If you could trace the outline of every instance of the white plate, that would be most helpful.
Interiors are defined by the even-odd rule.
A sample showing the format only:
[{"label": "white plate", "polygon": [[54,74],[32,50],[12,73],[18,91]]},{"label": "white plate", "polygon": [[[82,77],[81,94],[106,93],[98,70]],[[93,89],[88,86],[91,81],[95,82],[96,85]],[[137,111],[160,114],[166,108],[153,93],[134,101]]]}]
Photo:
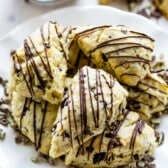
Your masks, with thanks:
[{"label": "white plate", "polygon": [[[0,55],[1,59],[0,64],[0,75],[8,79],[10,68],[10,58],[9,54],[11,49],[16,49],[23,41],[25,37],[35,30],[39,26],[47,21],[51,20],[55,20],[62,25],[66,26],[82,24],[89,24],[100,25],[104,24],[121,25],[125,25],[140,31],[146,33],[156,40],[155,54],[159,55],[159,54],[163,53],[167,59],[168,63],[168,34],[159,27],[153,23],[141,16],[121,11],[117,9],[110,7],[92,6],[87,7],[74,7],[62,9],[54,11],[42,16],[35,18],[24,23],[17,27],[5,36],[0,40]],[[0,168],[50,168],[51,166],[47,164],[35,164],[30,161],[30,157],[35,150],[30,147],[15,144],[13,131],[9,127],[8,129],[4,128],[7,133],[6,141],[0,141]],[[168,153],[168,115],[162,118],[162,122],[159,129],[165,132],[165,140],[164,144],[157,149],[155,153],[157,168],[163,168],[167,167]],[[60,168],[63,166],[55,166]]]}]

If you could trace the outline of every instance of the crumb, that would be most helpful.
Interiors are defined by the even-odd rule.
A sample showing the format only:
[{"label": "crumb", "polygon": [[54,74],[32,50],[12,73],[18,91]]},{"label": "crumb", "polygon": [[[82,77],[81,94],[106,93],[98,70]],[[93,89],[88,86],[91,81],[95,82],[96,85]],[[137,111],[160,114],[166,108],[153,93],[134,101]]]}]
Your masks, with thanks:
[{"label": "crumb", "polygon": [[0,130],[0,140],[4,140],[6,136],[6,134],[1,128]]}]

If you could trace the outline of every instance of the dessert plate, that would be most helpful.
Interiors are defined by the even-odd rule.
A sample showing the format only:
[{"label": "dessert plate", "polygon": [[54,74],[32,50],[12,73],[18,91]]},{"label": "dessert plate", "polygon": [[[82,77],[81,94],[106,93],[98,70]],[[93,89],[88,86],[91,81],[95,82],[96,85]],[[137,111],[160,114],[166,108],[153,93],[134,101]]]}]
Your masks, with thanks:
[{"label": "dessert plate", "polygon": [[[158,56],[163,53],[165,57],[165,62],[168,62],[168,46],[167,48],[168,40],[168,34],[159,27],[152,22],[145,18],[141,16],[134,14],[122,11],[111,7],[93,6],[89,6],[87,7],[71,7],[53,11],[49,13],[36,18],[34,18],[18,26],[0,40],[0,54],[1,58],[0,65],[0,75],[8,80],[10,69],[10,53],[11,49],[15,49],[20,46],[26,36],[27,36],[42,24],[50,20],[54,20],[61,24],[65,26],[69,26],[81,24],[104,25],[125,25],[147,34],[153,38],[156,41],[155,46],[154,54]],[[5,128],[1,126],[0,127],[4,129],[6,133],[6,137],[4,141],[0,141],[0,168],[48,168],[53,167],[46,163],[37,164],[32,163],[30,159],[33,154],[35,154],[35,151],[32,147],[20,145],[15,144],[14,137],[14,131],[10,128]],[[163,116],[159,129],[165,133],[165,139],[164,144],[157,148],[155,155],[157,168],[165,168],[167,163],[168,157],[168,116]],[[56,168],[66,168],[59,161]]]}]

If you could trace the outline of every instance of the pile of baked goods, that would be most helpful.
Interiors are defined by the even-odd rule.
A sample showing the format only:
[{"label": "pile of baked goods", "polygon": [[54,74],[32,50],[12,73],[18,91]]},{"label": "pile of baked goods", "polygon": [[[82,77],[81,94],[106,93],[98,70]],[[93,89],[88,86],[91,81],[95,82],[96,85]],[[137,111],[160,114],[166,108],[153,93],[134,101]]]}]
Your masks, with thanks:
[{"label": "pile of baked goods", "polygon": [[124,26],[113,26],[109,25],[97,26],[78,26],[63,28],[55,22],[51,21],[43,25],[28,37],[20,48],[12,52],[12,67],[10,79],[8,85],[8,91],[11,101],[12,114],[21,133],[29,138],[34,144],[36,150],[55,159],[64,156],[65,165],[80,167],[146,167],[153,166],[152,160],[155,149],[158,145],[158,134],[149,122],[153,114],[164,110],[168,100],[168,86],[156,73],[152,73],[150,64],[152,52],[154,48],[154,40],[148,36],[144,34],[128,28]]}]

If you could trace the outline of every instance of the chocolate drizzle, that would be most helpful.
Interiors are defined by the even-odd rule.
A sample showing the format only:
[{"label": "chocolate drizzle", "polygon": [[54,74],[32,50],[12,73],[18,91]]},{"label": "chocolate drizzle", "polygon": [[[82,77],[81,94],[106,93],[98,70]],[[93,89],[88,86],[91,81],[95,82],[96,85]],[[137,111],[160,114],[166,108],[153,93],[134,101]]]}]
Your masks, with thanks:
[{"label": "chocolate drizzle", "polygon": [[[72,126],[71,122],[71,119],[70,108],[68,104],[68,114],[69,128],[70,136],[71,146],[73,147],[72,135],[72,131],[71,124]],[[69,98],[69,95],[68,96]]]},{"label": "chocolate drizzle", "polygon": [[89,94],[90,100],[92,111],[94,121],[95,125],[95,128],[98,128],[99,126],[99,122],[97,117],[95,113],[95,110],[93,104],[91,93],[90,81],[88,68],[86,69],[87,73],[87,78],[88,84]]},{"label": "chocolate drizzle", "polygon": [[131,33],[134,33],[141,36],[142,37],[144,37],[152,41],[152,42],[156,41],[147,35],[143,33],[138,32],[136,31],[130,30]]},{"label": "chocolate drizzle", "polygon": [[61,50],[63,53],[64,58],[67,60],[67,56],[65,51],[63,43],[61,41],[62,36],[58,31],[57,24],[52,22],[51,23],[55,25],[55,31],[57,36],[59,40],[59,44],[61,48]]},{"label": "chocolate drizzle", "polygon": [[[93,50],[91,51],[93,52],[97,49],[104,47],[108,44],[115,41],[121,41],[119,40],[129,39],[134,38],[132,39],[137,38],[137,39],[141,38],[148,39],[152,41],[154,40],[152,40],[148,37],[144,36],[140,36],[130,35],[132,36],[128,35],[130,36],[118,37],[120,38],[111,39],[101,43],[102,44],[97,45],[97,47]],[[138,44],[139,46],[139,43],[133,43],[127,42],[129,43],[124,43],[125,44]],[[117,43],[111,43],[113,44],[111,45],[116,44],[117,44]],[[118,43],[119,44],[123,44],[122,43]]]},{"label": "chocolate drizzle", "polygon": [[[149,47],[143,45],[139,43],[131,42],[124,42],[120,43],[113,43],[107,44],[109,43],[104,43],[102,46],[102,44],[94,48],[91,52],[91,53],[98,49],[105,47],[117,46],[128,45],[133,45],[131,46],[124,47],[113,51],[110,51],[110,53],[116,52],[127,49],[136,48],[134,47],[139,48],[139,47],[142,48],[146,49],[152,51],[153,51],[153,49]],[[124,39],[123,37],[122,39]],[[107,54],[109,54],[108,52]]]},{"label": "chocolate drizzle", "polygon": [[70,89],[71,101],[73,114],[74,122],[76,132],[77,134],[78,130],[76,119],[75,113],[74,104],[73,95],[72,86],[70,84]]},{"label": "chocolate drizzle", "polygon": [[[47,63],[47,67],[45,68],[47,68],[47,72],[49,72],[49,74],[48,74],[51,79],[53,79],[52,73],[48,58],[47,48],[51,47],[50,46],[50,41],[46,42],[45,43],[44,30],[43,31],[44,27],[43,25],[40,29],[42,41],[43,41],[44,51]],[[47,24],[49,24],[48,29],[48,38],[47,38],[49,41],[50,37],[50,23]]]},{"label": "chocolate drizzle", "polygon": [[40,82],[41,89],[45,88],[44,87],[44,82],[41,76],[40,75],[39,69],[38,68],[33,58],[33,53],[32,53],[27,41],[26,39],[24,42],[24,47],[26,59],[26,64],[29,75],[31,78],[29,79],[32,79],[32,76],[29,70],[29,60],[31,65],[31,66],[34,70],[35,73],[37,77],[39,82]]},{"label": "chocolate drizzle", "polygon": [[43,132],[45,119],[48,105],[48,102],[46,102],[45,101],[44,106],[43,108],[41,103],[40,106],[41,104],[41,110],[43,114],[42,117],[41,125],[39,139],[37,148],[38,150],[41,146],[41,143]]},{"label": "chocolate drizzle", "polygon": [[37,122],[36,117],[36,104],[34,101],[33,106],[33,127],[34,137],[34,141],[36,149],[37,150],[38,149],[37,140],[37,133],[36,120]]},{"label": "chocolate drizzle", "polygon": [[138,57],[127,55],[119,55],[121,56],[115,55],[108,55],[108,59],[112,58],[110,59],[116,58],[121,59],[119,58],[124,59],[122,58],[130,59],[134,59],[141,60],[145,63],[147,63],[145,64],[149,63],[149,60],[147,59],[141,58],[137,56]]},{"label": "chocolate drizzle", "polygon": [[96,114],[98,126],[99,128],[99,95],[98,97],[99,92],[99,88],[98,77],[98,73],[96,69],[96,92],[97,98],[96,96],[97,100],[96,99],[97,103],[97,109]]},{"label": "chocolate drizzle", "polygon": [[99,26],[88,29],[76,34],[75,36],[75,40],[79,39],[78,38],[86,36],[92,33],[93,33],[98,30],[102,30],[106,28],[107,28],[111,27],[109,25],[105,25],[103,26]]},{"label": "chocolate drizzle", "polygon": [[106,55],[118,52],[129,49],[131,49],[136,48],[134,49],[140,48],[144,48],[148,50],[152,51],[152,49],[148,47],[146,47],[142,45],[132,45],[134,46],[125,47],[111,51],[110,51],[104,54],[108,54]]},{"label": "chocolate drizzle", "polygon": [[[107,25],[103,26],[101,26],[90,28],[81,32],[80,32],[76,34],[75,35],[74,39],[72,40],[69,46],[69,51],[75,41],[77,41],[80,37],[84,37],[92,33],[93,33],[98,30],[102,30],[106,28],[111,27]],[[72,32],[68,33],[71,34],[71,33]]]},{"label": "chocolate drizzle", "polygon": [[[31,76],[29,76],[29,81],[26,77],[26,74],[24,73],[20,62],[18,57],[17,52],[16,54],[12,56],[15,66],[16,66],[16,65],[18,62],[19,66],[19,71],[23,76],[23,78],[29,91],[29,92],[31,95],[32,97],[34,94],[34,92],[32,84],[30,81],[31,81]],[[30,73],[29,70],[28,68],[28,73]],[[17,62],[16,64],[16,60],[18,61]],[[15,57],[16,59],[15,61]],[[27,68],[27,65],[26,66]],[[16,69],[15,70],[16,72]]]},{"label": "chocolate drizzle", "polygon": [[143,123],[142,119],[138,118],[138,119],[133,131],[130,143],[130,148],[132,151],[132,155],[133,157],[134,148],[136,140],[136,138],[139,132],[139,134],[141,134],[144,126],[144,121]]},{"label": "chocolate drizzle", "polygon": [[[22,129],[27,127],[24,125],[23,124],[23,120],[27,113],[28,111],[29,113],[32,108],[33,112],[33,116],[32,114],[33,120],[33,125],[32,123],[33,127],[34,141],[34,143],[37,151],[41,146],[41,144],[43,132],[45,119],[47,110],[48,102],[44,102],[44,104],[40,103],[37,102],[29,98],[25,98],[23,107],[21,112],[20,121],[20,128],[21,134],[23,130]],[[37,119],[37,108],[38,110],[40,106],[41,110],[42,116],[40,123],[40,127],[38,130],[37,126],[37,122],[40,122]]]},{"label": "chocolate drizzle", "polygon": [[[23,108],[20,119],[20,129],[22,132],[22,121],[23,117],[26,115],[26,111],[29,109],[27,108],[29,101],[28,103],[28,98],[25,98]],[[31,99],[30,100],[31,102]]]},{"label": "chocolate drizzle", "polygon": [[[109,85],[108,85],[111,91],[111,95],[110,93],[111,99],[111,116],[112,118],[113,108],[113,93],[112,89],[115,83],[115,80],[111,74],[110,76],[110,81]],[[106,83],[108,84],[107,80]],[[103,77],[104,77],[104,76],[103,75]]]},{"label": "chocolate drizzle", "polygon": [[81,122],[80,120],[81,124],[81,131],[82,147],[82,153],[84,153],[84,135],[82,135],[86,133],[87,125],[87,114],[86,105],[85,90],[84,76],[83,71],[81,68],[79,71],[79,85],[80,101],[80,108]]},{"label": "chocolate drizzle", "polygon": [[143,63],[148,65],[150,64],[142,60],[137,60],[139,59],[135,60],[136,59],[132,60],[131,60],[123,62],[115,66],[114,68],[118,68],[126,64],[135,63]]},{"label": "chocolate drizzle", "polygon": [[101,94],[104,107],[105,115],[106,113],[106,119],[107,117],[107,104],[104,98],[104,96],[102,88],[102,84],[100,76],[100,72],[101,71],[97,70],[98,74],[98,78],[100,85],[100,90]]},{"label": "chocolate drizzle", "polygon": [[50,77],[51,76],[49,71],[48,70],[47,65],[46,65],[44,60],[43,59],[40,55],[40,54],[37,49],[31,37],[29,37],[29,40],[32,46],[35,51],[36,55],[39,56],[40,59],[43,66],[45,70],[49,76]]},{"label": "chocolate drizzle", "polygon": [[102,142],[103,144],[103,139],[106,129],[105,127],[104,130],[103,129],[101,136],[100,134],[101,138],[100,139],[99,152],[101,152]]}]

